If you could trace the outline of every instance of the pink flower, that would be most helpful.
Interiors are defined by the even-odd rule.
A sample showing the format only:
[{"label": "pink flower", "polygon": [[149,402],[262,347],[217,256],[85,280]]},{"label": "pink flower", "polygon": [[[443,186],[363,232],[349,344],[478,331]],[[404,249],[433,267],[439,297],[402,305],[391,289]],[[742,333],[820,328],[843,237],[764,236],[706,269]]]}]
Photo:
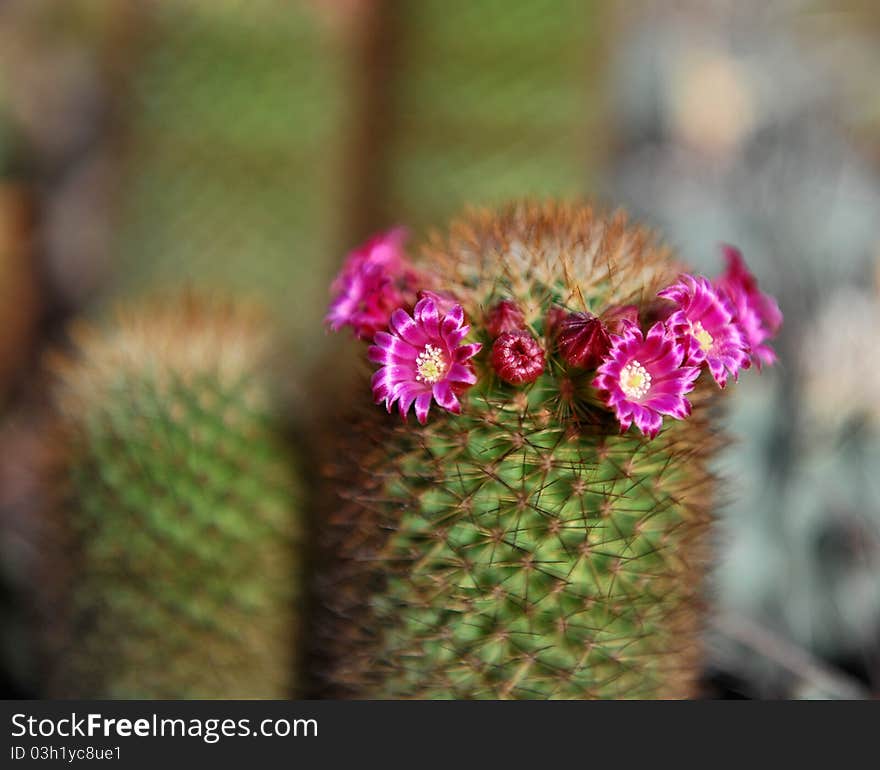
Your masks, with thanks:
[{"label": "pink flower", "polygon": [[510,384],[516,385],[534,382],[544,370],[545,366],[544,352],[537,340],[529,332],[522,330],[503,332],[494,343],[491,357],[493,368],[501,379]]},{"label": "pink flower", "polygon": [[682,420],[691,414],[691,404],[684,396],[692,390],[700,371],[699,367],[682,365],[685,355],[685,348],[668,328],[659,322],[653,325],[645,337],[637,324],[626,323],[622,335],[612,336],[612,346],[592,385],[599,390],[606,404],[613,409],[623,431],[627,430],[633,422],[647,436],[653,439],[661,429],[663,414]]},{"label": "pink flower", "polygon": [[405,420],[411,405],[415,404],[415,413],[420,424],[426,422],[432,399],[444,409],[457,414],[461,409],[458,395],[478,381],[468,361],[481,349],[480,343],[460,344],[471,328],[464,323],[464,311],[460,305],[453,306],[448,313],[440,314],[434,301],[424,297],[417,303],[411,317],[404,309],[397,309],[391,315],[389,332],[380,331],[375,334],[374,345],[369,348],[369,359],[382,366],[372,377],[372,389],[376,403],[384,402],[389,413],[396,400],[401,415]]},{"label": "pink flower", "polygon": [[611,342],[608,330],[600,319],[592,314],[578,312],[569,314],[561,324],[557,342],[559,354],[568,365],[586,369],[594,369],[601,363],[611,346]]},{"label": "pink flower", "polygon": [[420,279],[419,274],[406,258],[403,251],[403,244],[406,234],[402,228],[396,228],[373,238],[349,255],[340,272],[330,288],[334,296],[325,320],[333,331],[338,331],[345,326],[350,326],[359,339],[370,339],[379,330],[387,327],[391,314],[395,308],[412,304],[415,300],[415,288]]},{"label": "pink flower", "polygon": [[750,367],[749,346],[744,333],[735,320],[733,308],[728,301],[717,292],[708,279],[684,274],[679,282],[659,292],[657,296],[675,302],[679,308],[668,317],[666,324],[678,337],[684,346],[687,363],[697,365],[707,363],[711,374],[721,388],[726,385],[728,373],[736,379],[740,370]]},{"label": "pink flower", "polygon": [[517,304],[510,300],[501,300],[490,309],[486,316],[486,328],[492,338],[496,338],[505,332],[520,330],[524,329],[525,325],[524,314]]},{"label": "pink flower", "polygon": [[775,335],[782,323],[783,316],[775,299],[759,290],[757,279],[748,271],[740,251],[732,246],[722,245],[722,249],[727,262],[727,270],[715,283],[720,292],[729,299],[735,310],[737,322],[743,331],[750,347],[753,359],[759,367],[763,364],[772,365],[776,359],[775,351],[764,342]]}]

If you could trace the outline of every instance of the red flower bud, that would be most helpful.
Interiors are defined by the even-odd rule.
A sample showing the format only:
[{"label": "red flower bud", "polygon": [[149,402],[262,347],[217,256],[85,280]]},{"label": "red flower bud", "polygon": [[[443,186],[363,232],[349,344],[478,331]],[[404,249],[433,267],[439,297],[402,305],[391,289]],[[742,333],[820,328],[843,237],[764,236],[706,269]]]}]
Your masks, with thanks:
[{"label": "red flower bud", "polygon": [[563,322],[559,333],[558,344],[559,353],[565,362],[569,365],[585,369],[594,369],[598,367],[610,349],[611,345],[610,335],[602,322],[596,316],[586,313],[571,313]]},{"label": "red flower bud", "polygon": [[545,335],[548,340],[553,340],[559,332],[562,324],[568,314],[562,307],[554,306],[549,309],[546,315],[545,324]]},{"label": "red flower bud", "polygon": [[633,305],[619,305],[610,308],[601,315],[601,319],[607,328],[611,333],[621,335],[623,332],[623,327],[625,320],[639,325],[639,314],[637,306]]},{"label": "red flower bud", "polygon": [[491,356],[492,364],[499,377],[507,383],[517,385],[535,381],[544,370],[545,364],[544,352],[537,340],[526,331],[520,330],[503,332],[494,343]]},{"label": "red flower bud", "polygon": [[486,321],[486,328],[492,337],[497,337],[506,332],[524,329],[525,325],[524,315],[516,303],[510,300],[501,300],[492,307],[487,314]]}]

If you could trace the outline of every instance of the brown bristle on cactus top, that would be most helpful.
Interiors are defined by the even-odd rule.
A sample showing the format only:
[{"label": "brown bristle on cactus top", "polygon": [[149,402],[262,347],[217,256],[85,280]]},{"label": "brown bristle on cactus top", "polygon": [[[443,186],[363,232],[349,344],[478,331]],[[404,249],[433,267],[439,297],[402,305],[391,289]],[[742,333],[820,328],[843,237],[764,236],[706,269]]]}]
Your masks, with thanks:
[{"label": "brown bristle on cactus top", "polygon": [[498,299],[519,299],[529,325],[536,327],[543,323],[542,315],[553,303],[569,310],[597,310],[615,305],[642,304],[653,299],[658,290],[672,281],[683,268],[667,247],[658,242],[650,230],[630,223],[622,210],[608,215],[591,207],[560,203],[528,203],[510,206],[500,211],[475,210],[451,225],[448,235],[434,234],[425,250],[425,258],[435,263],[435,272],[452,277],[456,295],[471,319],[479,318],[478,312]]},{"label": "brown bristle on cactus top", "polygon": [[260,313],[240,304],[183,295],[121,311],[115,321],[99,328],[84,326],[74,330],[75,353],[55,362],[58,448],[45,484],[54,501],[46,523],[47,584],[53,593],[50,650],[51,695],[66,697],[152,698],[280,698],[296,694],[301,524],[296,470],[280,431],[268,360],[272,338]]},{"label": "brown bristle on cactus top", "polygon": [[[424,425],[404,422],[368,404],[337,433],[324,468],[329,493],[321,541],[329,565],[317,579],[323,613],[317,626],[326,689],[336,696],[378,698],[676,698],[696,695],[703,614],[702,590],[714,481],[708,465],[721,440],[710,424],[710,403],[718,388],[701,382],[690,396],[694,414],[686,421],[668,420],[653,441],[632,430],[624,433],[607,409],[597,408],[588,373],[563,362],[555,343],[558,314],[587,313],[610,317],[632,304],[648,319],[656,312],[656,292],[673,281],[682,268],[648,230],[628,223],[622,212],[607,216],[586,206],[518,203],[497,213],[478,211],[453,224],[448,236],[435,235],[424,249],[422,263],[444,278],[443,291],[460,303],[471,326],[470,338],[484,346],[474,359],[476,385],[459,393],[462,414],[434,411]],[[527,359],[538,344],[545,358],[507,379],[498,368],[505,355]],[[515,303],[522,315],[504,306],[506,322],[524,327],[498,336],[510,349],[497,351],[498,303]]]}]

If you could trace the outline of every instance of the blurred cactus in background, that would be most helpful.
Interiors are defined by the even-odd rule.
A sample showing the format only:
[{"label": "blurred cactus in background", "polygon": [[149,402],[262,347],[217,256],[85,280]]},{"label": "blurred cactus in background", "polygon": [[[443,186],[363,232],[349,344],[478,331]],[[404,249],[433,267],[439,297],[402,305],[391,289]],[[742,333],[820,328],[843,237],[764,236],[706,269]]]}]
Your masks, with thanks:
[{"label": "blurred cactus in background", "polygon": [[[709,557],[708,531],[715,482],[708,466],[721,441],[710,408],[719,387],[706,378],[694,388],[702,360],[724,384],[712,361],[745,317],[728,315],[710,330],[695,319],[679,338],[673,309],[681,266],[668,249],[620,213],[606,217],[585,206],[519,204],[496,213],[479,211],[453,224],[448,238],[432,240],[414,269],[424,271],[426,290],[410,315],[400,308],[390,315],[389,332],[377,331],[369,359],[382,367],[372,377],[374,399],[405,416],[413,404],[419,427],[384,418],[375,408],[335,434],[325,466],[333,484],[322,541],[330,568],[318,580],[325,616],[318,624],[318,644],[331,651],[327,682],[333,694],[372,698],[688,698],[698,694],[703,623],[702,577]],[[330,316],[337,328],[344,305],[355,334],[363,320],[355,294],[369,306],[392,285],[378,282],[366,297],[356,276],[374,278],[379,269],[406,275],[400,261],[369,245],[353,253],[341,274]],[[724,304],[707,280],[703,307]],[[697,334],[703,355],[679,341]],[[433,399],[440,414],[429,415]]]},{"label": "blurred cactus in background", "polygon": [[598,95],[603,42],[597,17],[600,4],[576,0],[528,2],[501,0],[449,3],[440,0],[400,3],[378,1],[364,52],[365,89],[373,89],[374,103],[364,147],[365,187],[354,213],[364,222],[357,237],[396,221],[404,221],[417,230],[446,220],[468,202],[499,203],[516,196],[580,196],[589,186],[585,177],[603,151]]},{"label": "blurred cactus in background", "polygon": [[43,481],[53,498],[46,522],[43,579],[54,591],[47,612],[51,658],[50,692],[57,697],[149,698],[283,698],[295,693],[301,588],[299,548],[303,523],[293,462],[283,443],[268,365],[271,341],[263,321],[245,307],[188,297],[123,311],[115,323],[100,329],[76,328],[76,354],[57,363],[57,427],[52,462]]},{"label": "blurred cactus in background", "polygon": [[[788,321],[778,344],[784,365],[768,376],[743,382],[731,403],[731,426],[736,448],[723,456],[722,465],[738,482],[724,520],[724,558],[718,574],[719,608],[793,642],[799,653],[818,655],[880,687],[880,509],[872,475],[880,445],[876,422],[863,419],[859,394],[872,381],[877,332],[867,319],[875,255],[880,249],[880,170],[869,163],[850,126],[870,126],[870,101],[856,94],[876,94],[878,67],[876,43],[853,27],[844,2],[810,15],[801,3],[735,3],[687,4],[676,11],[661,3],[631,13],[615,61],[613,86],[619,142],[614,163],[609,165],[607,189],[668,232],[687,260],[701,267],[714,258],[717,241],[737,242],[752,257],[763,285],[778,295]],[[739,647],[721,642],[719,664],[743,679],[745,695],[833,694],[826,686],[814,687],[770,648]]]},{"label": "blurred cactus in background", "polygon": [[[301,339],[318,326],[333,253],[339,252],[342,234],[337,231],[343,181],[346,55],[306,3],[261,2],[144,4],[135,22],[145,26],[128,80],[119,83],[116,108],[124,118],[121,128],[112,284],[113,294],[136,292],[151,285],[180,285],[182,281],[197,280],[199,284],[258,292],[273,306],[288,332]],[[304,345],[296,353],[303,368],[319,346]]]}]

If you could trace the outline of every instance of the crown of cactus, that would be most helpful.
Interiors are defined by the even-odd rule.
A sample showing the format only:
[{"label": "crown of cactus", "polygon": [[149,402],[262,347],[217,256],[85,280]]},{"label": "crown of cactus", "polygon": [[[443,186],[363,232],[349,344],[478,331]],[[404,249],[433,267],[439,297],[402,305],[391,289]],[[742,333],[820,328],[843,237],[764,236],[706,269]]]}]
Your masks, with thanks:
[{"label": "crown of cactus", "polygon": [[75,329],[76,356],[56,362],[60,445],[50,482],[58,489],[53,523],[67,534],[66,552],[52,555],[61,624],[54,644],[53,689],[56,696],[130,698],[268,698],[289,696],[294,687],[299,590],[297,545],[301,538],[295,469],[271,418],[275,417],[267,363],[270,341],[260,315],[251,308],[187,296],[123,313],[109,329]]},{"label": "crown of cactus", "polygon": [[[336,558],[319,583],[327,618],[319,628],[333,692],[357,697],[512,698],[686,697],[695,694],[700,652],[701,580],[707,558],[713,478],[707,466],[720,440],[709,419],[712,396],[752,360],[773,359],[765,341],[781,320],[773,300],[760,292],[737,252],[728,249],[729,271],[716,282],[682,273],[669,251],[619,213],[608,217],[585,207],[521,204],[496,213],[478,212],[453,225],[449,237],[431,240],[419,265],[409,263],[396,240],[376,238],[349,258],[336,282],[329,320],[335,329],[350,324],[357,335],[378,327],[368,357],[379,366],[372,379],[374,398],[405,417],[413,405],[418,425],[365,410],[354,431],[337,443],[328,476],[343,490],[324,527],[323,542]],[[399,306],[388,312],[388,296]]]}]

